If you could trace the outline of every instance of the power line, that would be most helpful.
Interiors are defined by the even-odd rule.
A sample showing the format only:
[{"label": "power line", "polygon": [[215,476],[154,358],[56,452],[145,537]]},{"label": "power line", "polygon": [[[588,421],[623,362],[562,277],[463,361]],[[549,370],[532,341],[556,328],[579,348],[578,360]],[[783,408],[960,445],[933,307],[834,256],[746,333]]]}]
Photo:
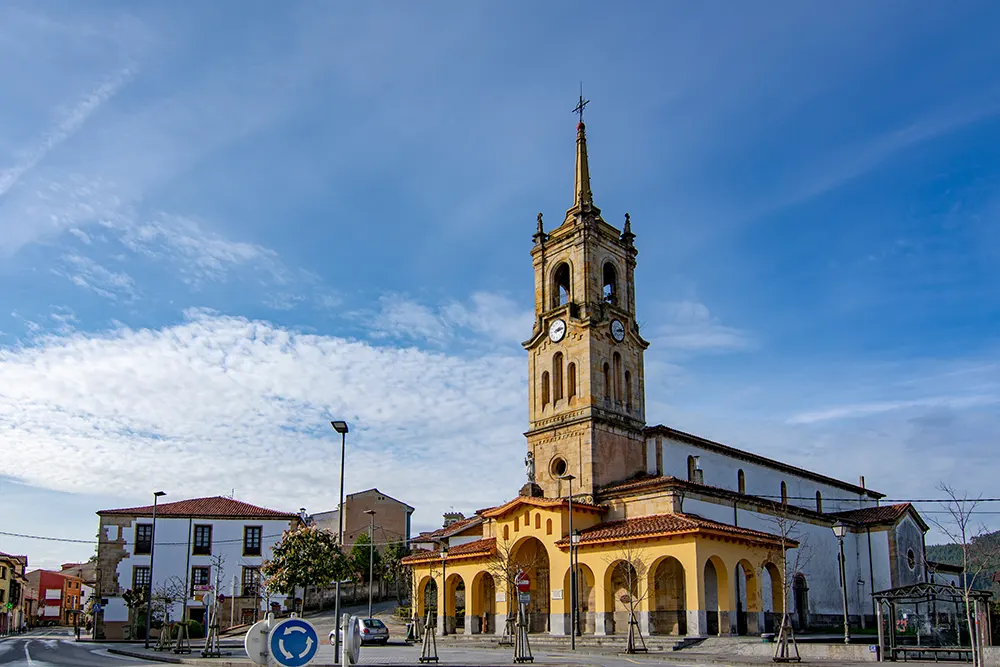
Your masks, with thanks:
[{"label": "power line", "polygon": [[[26,534],[3,531],[0,531],[0,535],[25,539],[29,539],[69,543],[76,543],[97,545],[101,542],[97,540],[87,540]],[[375,546],[388,546],[398,544],[405,544],[411,540],[400,539],[392,541],[374,542]],[[165,546],[187,546],[190,542],[184,541],[182,542],[158,542],[154,544],[157,548]],[[218,544],[241,543],[244,541],[241,537],[235,539],[217,540],[213,540],[212,544]],[[282,537],[282,534],[269,535],[262,536],[261,540],[276,540]]]}]

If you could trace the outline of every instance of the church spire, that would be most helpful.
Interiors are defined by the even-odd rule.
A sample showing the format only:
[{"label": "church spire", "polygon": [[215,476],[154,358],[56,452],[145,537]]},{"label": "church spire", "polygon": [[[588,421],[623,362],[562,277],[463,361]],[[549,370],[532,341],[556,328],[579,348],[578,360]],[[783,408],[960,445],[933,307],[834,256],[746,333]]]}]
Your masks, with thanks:
[{"label": "church spire", "polygon": [[581,84],[581,92],[578,105],[573,111],[579,114],[579,121],[577,127],[577,141],[574,198],[574,209],[579,210],[591,207],[593,203],[593,197],[591,189],[585,129],[583,118],[584,108],[590,101],[583,98]]}]

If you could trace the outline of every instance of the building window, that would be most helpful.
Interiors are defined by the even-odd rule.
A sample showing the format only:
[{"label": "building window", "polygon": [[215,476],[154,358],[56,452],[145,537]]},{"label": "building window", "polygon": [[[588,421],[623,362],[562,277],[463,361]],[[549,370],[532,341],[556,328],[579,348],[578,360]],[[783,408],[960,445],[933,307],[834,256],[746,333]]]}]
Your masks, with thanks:
[{"label": "building window", "polygon": [[138,566],[133,567],[132,588],[133,590],[148,589],[150,585],[150,568],[147,566]]},{"label": "building window", "polygon": [[571,295],[570,282],[570,266],[564,262],[559,265],[554,272],[553,291],[553,302],[552,307],[557,307],[568,303]]},{"label": "building window", "polygon": [[746,493],[745,480],[745,475],[743,470],[739,468],[738,473],[738,491],[741,495]]},{"label": "building window", "polygon": [[619,353],[615,352],[613,356],[614,366],[614,398],[617,403],[621,403],[622,399],[621,383],[622,369],[622,359]]},{"label": "building window", "polygon": [[561,457],[555,457],[552,461],[550,467],[551,472],[554,477],[558,478],[566,474],[568,467],[566,460]]},{"label": "building window", "polygon": [[212,529],[212,525],[194,525],[194,537],[192,555],[211,555]]},{"label": "building window", "polygon": [[209,586],[210,584],[210,567],[199,566],[195,567],[192,567],[191,574],[191,592],[192,596],[199,591],[198,587]]},{"label": "building window", "polygon": [[546,534],[551,536],[552,532],[552,527],[553,529],[552,520],[547,518],[546,523]]},{"label": "building window", "polygon": [[6,567],[4,566],[0,566],[0,580],[6,579]]},{"label": "building window", "polygon": [[626,370],[624,374],[625,386],[625,394],[626,410],[631,412],[632,408],[632,389],[631,376],[630,372]]},{"label": "building window", "polygon": [[515,516],[514,519],[514,531],[518,533],[520,523],[519,522],[519,517]]},{"label": "building window", "polygon": [[509,540],[509,525],[504,525],[503,529],[504,539],[505,541]]},{"label": "building window", "polygon": [[570,362],[567,366],[567,394],[568,398],[572,398],[576,396],[577,392],[576,363]]},{"label": "building window", "polygon": [[562,352],[558,352],[553,356],[552,369],[552,386],[553,402],[560,401],[563,397],[563,361],[564,357]]},{"label": "building window", "polygon": [[692,454],[687,457],[687,480],[692,482],[695,481],[696,459]]},{"label": "building window", "polygon": [[535,518],[535,528],[540,530],[541,526],[541,518],[540,514],[536,513]]},{"label": "building window", "polygon": [[607,401],[611,396],[611,371],[608,363],[603,363],[604,387],[604,397]]},{"label": "building window", "polygon": [[821,513],[823,512],[822,503],[822,497],[821,492],[817,490],[816,495],[816,511]]},{"label": "building window", "polygon": [[549,403],[550,395],[550,380],[548,371],[543,371],[541,381],[542,403],[543,408]]},{"label": "building window", "polygon": [[244,531],[243,556],[260,556],[262,552],[262,526],[246,526]]},{"label": "building window", "polygon": [[605,302],[613,304],[617,303],[617,273],[615,267],[611,262],[606,262],[603,268],[603,286],[602,295]]},{"label": "building window", "polygon": [[135,529],[136,533],[135,555],[147,555],[151,553],[152,547],[152,536],[153,529],[152,524],[137,524]]},{"label": "building window", "polygon": [[242,595],[246,597],[257,597],[259,593],[260,569],[256,567],[242,567]]},{"label": "building window", "polygon": [[915,552],[910,548],[907,552],[907,565],[911,571],[915,570],[916,565]]},{"label": "building window", "polygon": [[782,480],[780,487],[781,500],[782,504],[787,504],[788,500],[787,486],[785,482]]}]

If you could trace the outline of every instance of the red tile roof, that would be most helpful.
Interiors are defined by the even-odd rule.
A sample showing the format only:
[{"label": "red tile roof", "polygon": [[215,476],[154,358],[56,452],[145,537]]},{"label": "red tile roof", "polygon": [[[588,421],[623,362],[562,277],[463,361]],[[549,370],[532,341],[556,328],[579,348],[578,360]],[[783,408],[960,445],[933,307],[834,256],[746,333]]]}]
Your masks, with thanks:
[{"label": "red tile roof", "polygon": [[17,555],[9,554],[4,552],[0,552],[0,558],[5,558],[18,561],[22,563],[27,566],[28,559],[26,555]]},{"label": "red tile roof", "polygon": [[[490,517],[495,517],[502,516],[520,505],[528,505],[546,508],[552,508],[568,506],[568,500],[564,498],[541,498],[525,496],[519,496],[500,506],[492,508],[483,512],[483,516]],[[607,509],[602,506],[589,504],[580,502],[573,502],[574,510],[589,511],[600,513],[604,513]]]},{"label": "red tile roof", "polygon": [[[479,540],[459,545],[449,549],[447,559],[459,557],[470,557],[491,555],[495,549],[495,538],[486,538]],[[430,551],[420,550],[413,554],[402,559],[402,563],[413,563],[440,560],[441,556],[439,550]]]},{"label": "red tile roof", "polygon": [[[755,541],[765,541],[771,543],[780,543],[780,537],[767,533],[721,523],[690,514],[660,514],[605,522],[580,532],[580,544],[596,543],[614,541],[630,538],[649,537],[706,532],[722,533]],[[568,545],[568,540],[564,538],[555,543],[561,546]],[[790,546],[798,546],[793,540],[787,540]]]},{"label": "red tile roof", "polygon": [[[297,514],[273,510],[225,497],[208,497],[156,504],[157,516],[167,517],[230,518],[290,519],[297,518]],[[100,516],[151,516],[153,512],[153,505],[139,507],[103,510],[96,513]]]},{"label": "red tile roof", "polygon": [[411,539],[411,542],[423,543],[436,541],[459,533],[470,527],[481,524],[483,520],[481,516],[475,516],[457,521],[449,526],[443,527],[433,531],[423,532],[419,534],[416,538]]},{"label": "red tile roof", "polygon": [[906,514],[912,510],[918,521],[925,529],[929,528],[917,514],[910,503],[900,503],[898,504],[884,505],[834,513],[830,513],[829,517],[835,517],[853,523],[863,525],[875,525],[894,524]]}]

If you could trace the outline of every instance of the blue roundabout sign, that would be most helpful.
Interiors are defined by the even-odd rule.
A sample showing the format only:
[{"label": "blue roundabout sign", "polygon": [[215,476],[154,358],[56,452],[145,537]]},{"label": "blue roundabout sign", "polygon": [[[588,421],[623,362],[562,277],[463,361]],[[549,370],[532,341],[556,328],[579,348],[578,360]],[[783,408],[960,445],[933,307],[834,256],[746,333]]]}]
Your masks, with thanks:
[{"label": "blue roundabout sign", "polygon": [[314,627],[306,621],[298,618],[284,620],[279,623],[271,630],[269,638],[269,651],[272,658],[283,667],[302,667],[310,662],[316,655],[319,645],[319,639]]}]

